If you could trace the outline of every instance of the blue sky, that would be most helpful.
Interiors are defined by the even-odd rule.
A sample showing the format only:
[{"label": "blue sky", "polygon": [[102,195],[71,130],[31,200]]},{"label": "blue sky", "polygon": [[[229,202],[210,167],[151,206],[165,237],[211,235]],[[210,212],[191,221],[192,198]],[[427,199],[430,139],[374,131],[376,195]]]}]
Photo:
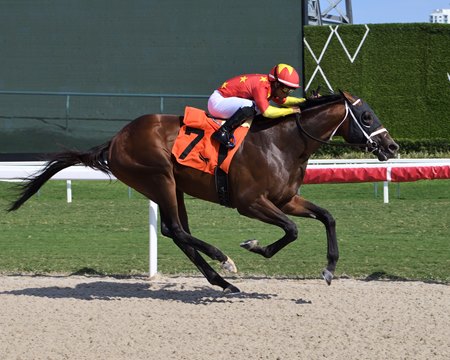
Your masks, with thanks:
[{"label": "blue sky", "polygon": [[[352,0],[353,20],[354,24],[377,23],[397,23],[428,22],[429,14],[434,10],[440,8],[450,9],[450,0]],[[345,5],[345,0],[340,3]],[[327,1],[321,1],[325,4]]]}]

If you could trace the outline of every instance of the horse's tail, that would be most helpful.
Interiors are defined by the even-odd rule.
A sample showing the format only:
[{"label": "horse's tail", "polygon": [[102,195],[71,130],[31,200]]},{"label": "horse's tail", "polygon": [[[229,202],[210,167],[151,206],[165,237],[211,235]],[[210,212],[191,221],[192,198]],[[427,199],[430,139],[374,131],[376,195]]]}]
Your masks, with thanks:
[{"label": "horse's tail", "polygon": [[20,193],[20,197],[16,201],[12,202],[7,211],[14,211],[19,208],[32,196],[54,175],[64,169],[74,165],[81,164],[94,169],[99,170],[109,175],[111,174],[107,161],[107,154],[110,146],[110,142],[108,142],[99,146],[92,148],[88,152],[66,151],[53,155],[46,165],[45,168],[36,174],[26,178],[24,182],[18,185]]}]

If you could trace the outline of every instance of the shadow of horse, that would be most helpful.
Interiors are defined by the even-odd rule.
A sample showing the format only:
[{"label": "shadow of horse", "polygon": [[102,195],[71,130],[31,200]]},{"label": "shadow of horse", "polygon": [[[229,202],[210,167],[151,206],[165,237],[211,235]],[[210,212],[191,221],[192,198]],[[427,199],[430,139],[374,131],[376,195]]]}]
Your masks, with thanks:
[{"label": "shadow of horse", "polygon": [[61,287],[57,286],[24,288],[19,290],[0,291],[0,295],[28,296],[55,299],[73,299],[89,301],[95,300],[110,301],[121,299],[142,299],[165,300],[197,305],[207,305],[213,303],[232,303],[242,301],[246,299],[259,300],[271,299],[278,296],[275,294],[266,294],[254,292],[250,293],[243,292],[224,295],[224,293],[210,288],[206,286],[198,286],[191,290],[184,289],[180,284],[170,283],[161,285],[139,282],[132,283],[105,281],[96,281],[79,284],[74,287]]},{"label": "shadow of horse", "polygon": [[421,282],[427,284],[435,284],[439,285],[446,284],[448,283],[444,280],[426,279],[421,280],[413,279],[400,276],[393,274],[388,273],[382,270],[380,271],[376,271],[370,274],[365,278],[361,281],[382,281],[405,282]]}]

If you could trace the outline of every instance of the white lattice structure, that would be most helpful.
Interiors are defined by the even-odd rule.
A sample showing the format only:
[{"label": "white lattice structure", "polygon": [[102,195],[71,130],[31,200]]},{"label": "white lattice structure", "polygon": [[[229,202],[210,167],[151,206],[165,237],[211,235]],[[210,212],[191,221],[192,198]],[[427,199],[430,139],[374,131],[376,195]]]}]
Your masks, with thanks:
[{"label": "white lattice structure", "polygon": [[352,56],[349,51],[338,31],[339,25],[334,27],[329,25],[330,33],[318,57],[312,49],[312,48],[305,37],[304,42],[306,47],[312,56],[316,63],[316,67],[307,84],[304,91],[307,91],[314,80],[319,73],[320,73],[330,91],[335,92],[331,84],[327,78],[325,73],[320,65],[320,64],[334,35],[337,38],[350,62],[350,63],[354,63],[370,31],[369,27],[365,24],[365,31],[357,48]]}]

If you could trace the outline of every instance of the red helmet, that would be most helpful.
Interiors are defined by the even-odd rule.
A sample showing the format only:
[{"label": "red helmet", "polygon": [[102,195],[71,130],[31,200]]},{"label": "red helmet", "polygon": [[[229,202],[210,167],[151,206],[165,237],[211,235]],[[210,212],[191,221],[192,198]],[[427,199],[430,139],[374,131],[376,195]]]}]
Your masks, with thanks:
[{"label": "red helmet", "polygon": [[299,76],[296,70],[292,66],[285,64],[278,64],[272,68],[268,76],[270,81],[278,81],[283,84],[289,87],[294,88],[298,88],[300,85]]}]

